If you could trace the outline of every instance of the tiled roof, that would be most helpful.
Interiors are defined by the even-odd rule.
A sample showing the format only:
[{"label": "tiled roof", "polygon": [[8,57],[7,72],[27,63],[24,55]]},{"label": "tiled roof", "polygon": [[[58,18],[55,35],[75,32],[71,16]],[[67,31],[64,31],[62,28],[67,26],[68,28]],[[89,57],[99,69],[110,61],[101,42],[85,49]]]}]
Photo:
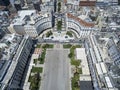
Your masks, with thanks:
[{"label": "tiled roof", "polygon": [[79,22],[82,26],[89,27],[94,27],[94,23],[90,23],[83,20],[77,17],[72,15],[73,14],[67,13],[68,18],[71,18]]}]

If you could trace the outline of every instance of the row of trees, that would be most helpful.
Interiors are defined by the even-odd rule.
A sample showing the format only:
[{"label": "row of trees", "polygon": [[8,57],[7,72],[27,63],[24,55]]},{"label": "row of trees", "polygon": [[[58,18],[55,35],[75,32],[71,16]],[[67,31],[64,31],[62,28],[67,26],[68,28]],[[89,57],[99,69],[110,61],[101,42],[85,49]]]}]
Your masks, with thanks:
[{"label": "row of trees", "polygon": [[59,2],[58,5],[58,12],[60,12],[61,8],[61,2]]}]

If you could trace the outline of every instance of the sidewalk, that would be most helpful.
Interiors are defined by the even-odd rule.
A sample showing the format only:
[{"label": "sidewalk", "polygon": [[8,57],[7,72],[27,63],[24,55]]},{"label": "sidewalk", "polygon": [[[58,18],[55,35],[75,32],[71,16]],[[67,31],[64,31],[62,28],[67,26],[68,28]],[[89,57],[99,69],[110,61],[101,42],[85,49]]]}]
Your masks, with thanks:
[{"label": "sidewalk", "polygon": [[27,74],[23,88],[23,90],[29,90],[30,84],[30,82],[28,82],[29,78],[29,76],[31,72],[32,67],[36,64],[33,63],[33,58],[31,57],[30,63]]}]

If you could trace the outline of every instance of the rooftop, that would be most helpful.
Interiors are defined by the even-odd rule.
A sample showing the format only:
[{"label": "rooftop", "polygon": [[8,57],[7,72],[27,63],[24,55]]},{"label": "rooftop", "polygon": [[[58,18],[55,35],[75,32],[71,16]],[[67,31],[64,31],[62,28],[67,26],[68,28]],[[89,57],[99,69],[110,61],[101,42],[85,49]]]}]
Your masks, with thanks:
[{"label": "rooftop", "polygon": [[80,0],[64,0],[64,3],[72,4],[77,5],[79,5]]},{"label": "rooftop", "polygon": [[8,18],[9,16],[7,11],[0,11],[0,27],[5,27],[9,25],[9,19]]},{"label": "rooftop", "polygon": [[[26,26],[31,24],[32,25],[36,23],[38,22],[36,21],[38,21],[43,18],[43,19],[50,16],[51,13],[49,12],[41,12],[37,13],[35,10],[21,10],[23,11],[18,11],[18,16],[14,18],[11,24],[12,25],[26,25]],[[38,24],[39,26],[39,23]]]},{"label": "rooftop", "polygon": [[10,58],[11,52],[12,54],[15,48],[18,44],[20,41],[21,37],[14,34],[7,34],[7,36],[6,34],[0,42],[0,46],[2,53],[2,58],[0,58],[0,60],[8,60]]},{"label": "rooftop", "polygon": [[[21,55],[21,50],[22,52],[24,45],[27,43],[25,43],[27,40],[29,36],[28,35],[24,36],[24,38],[21,36],[14,34],[8,34],[2,39],[1,43],[5,43],[6,44],[3,48],[3,45],[0,53],[1,54],[0,63],[1,66],[0,71],[0,79],[1,83],[0,81],[1,84],[0,89],[3,90],[5,89],[3,88],[7,85],[13,74],[17,64],[19,60],[19,56]],[[4,57],[2,56],[7,55]]]},{"label": "rooftop", "polygon": [[87,60],[85,50],[85,48],[76,48],[76,55],[77,59],[81,60],[82,72],[83,75],[88,75],[89,77],[90,73]]},{"label": "rooftop", "polygon": [[18,35],[12,34],[8,34],[4,36],[0,42],[0,80],[4,78],[2,77],[6,76],[4,75],[5,73],[8,69],[8,68],[10,65],[12,61],[12,59],[14,55],[15,54],[21,40],[21,37]]},{"label": "rooftop", "polygon": [[96,25],[94,23],[90,23],[83,20],[82,19],[72,15],[73,14],[67,13],[68,18],[71,18],[79,22],[82,26],[89,27],[94,27]]},{"label": "rooftop", "polygon": [[95,0],[98,2],[118,2],[118,0],[106,0],[108,1],[102,0]]},{"label": "rooftop", "polygon": [[92,82],[90,81],[80,81],[80,90],[95,90],[93,89]]},{"label": "rooftop", "polygon": [[18,16],[13,20],[12,24],[20,25],[24,23],[24,20],[25,16],[31,16],[32,15],[37,11],[33,10],[20,10],[22,11],[18,11]]}]

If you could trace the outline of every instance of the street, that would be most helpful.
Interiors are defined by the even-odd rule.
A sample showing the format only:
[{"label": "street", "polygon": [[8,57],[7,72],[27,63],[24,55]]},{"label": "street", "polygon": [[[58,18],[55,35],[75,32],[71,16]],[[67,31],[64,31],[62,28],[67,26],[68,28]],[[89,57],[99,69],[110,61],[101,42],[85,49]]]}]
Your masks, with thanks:
[{"label": "street", "polygon": [[68,56],[69,50],[66,50],[62,48],[53,48],[55,49],[47,50],[46,54],[46,58],[44,70],[43,76],[41,84],[41,86],[40,90],[70,90],[70,86],[69,71],[69,61]]}]

